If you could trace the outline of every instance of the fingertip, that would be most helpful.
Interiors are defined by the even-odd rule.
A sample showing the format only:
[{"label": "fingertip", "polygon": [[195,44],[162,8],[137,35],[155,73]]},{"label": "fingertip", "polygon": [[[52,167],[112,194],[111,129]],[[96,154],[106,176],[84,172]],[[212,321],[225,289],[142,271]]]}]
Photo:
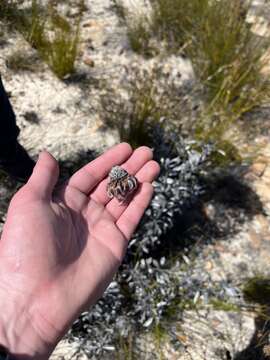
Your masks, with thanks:
[{"label": "fingertip", "polygon": [[59,167],[58,162],[53,155],[49,152],[45,150],[43,150],[39,155],[37,165],[41,164],[43,168],[46,168],[48,172],[54,175],[54,177],[58,178],[59,176]]},{"label": "fingertip", "polygon": [[27,185],[31,187],[41,197],[45,196],[46,197],[50,196],[57,181],[59,176],[59,168],[57,160],[47,151],[42,151],[39,155],[38,160],[35,166],[32,174],[27,183]]},{"label": "fingertip", "polygon": [[125,142],[122,142],[118,144],[117,147],[122,151],[130,156],[132,154],[133,150],[133,149],[129,143]]},{"label": "fingertip", "polygon": [[119,143],[120,146],[124,146],[125,147],[131,151],[133,151],[133,149],[131,145],[127,142],[123,142]]},{"label": "fingertip", "polygon": [[54,156],[49,152],[47,150],[43,150],[39,153],[38,160],[38,161],[46,163],[49,166],[58,166],[58,163]]},{"label": "fingertip", "polygon": [[157,178],[160,173],[160,166],[155,160],[152,160],[149,162],[149,166],[151,169],[154,179]]},{"label": "fingertip", "polygon": [[141,146],[137,148],[136,151],[141,151],[148,155],[148,158],[151,159],[153,158],[153,150],[147,146]]},{"label": "fingertip", "polygon": [[47,150],[43,150],[39,153],[38,160],[42,160],[40,159],[44,158],[48,156],[48,154],[50,154]]}]

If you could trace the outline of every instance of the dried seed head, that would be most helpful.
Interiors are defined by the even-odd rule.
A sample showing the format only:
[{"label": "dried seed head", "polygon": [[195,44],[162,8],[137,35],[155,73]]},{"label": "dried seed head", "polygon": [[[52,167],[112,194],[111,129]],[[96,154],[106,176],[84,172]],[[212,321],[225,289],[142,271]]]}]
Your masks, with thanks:
[{"label": "dried seed head", "polygon": [[109,174],[109,177],[111,181],[116,180],[118,180],[128,175],[127,171],[122,168],[119,166],[113,166]]}]

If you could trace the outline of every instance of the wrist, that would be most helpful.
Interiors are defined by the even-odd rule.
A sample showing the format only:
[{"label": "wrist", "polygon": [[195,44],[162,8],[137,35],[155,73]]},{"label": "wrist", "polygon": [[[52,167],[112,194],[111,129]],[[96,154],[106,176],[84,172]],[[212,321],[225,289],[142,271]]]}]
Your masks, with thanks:
[{"label": "wrist", "polygon": [[26,307],[19,303],[14,303],[10,301],[3,301],[4,295],[0,292],[0,344],[6,348],[10,355],[16,359],[25,360],[32,359],[43,360],[48,359],[54,347],[44,342],[37,329],[35,328],[33,320]]}]

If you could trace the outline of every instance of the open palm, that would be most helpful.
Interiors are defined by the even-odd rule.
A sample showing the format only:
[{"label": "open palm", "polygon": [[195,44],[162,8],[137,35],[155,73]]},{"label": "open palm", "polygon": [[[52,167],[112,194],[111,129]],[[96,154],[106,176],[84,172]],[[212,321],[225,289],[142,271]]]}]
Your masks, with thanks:
[{"label": "open palm", "polygon": [[[25,339],[20,343],[13,344],[12,334],[6,341],[16,354],[32,352],[36,358],[47,358],[50,353],[76,316],[86,307],[95,303],[107,287],[122,261],[128,242],[150,201],[153,190],[151,183],[159,172],[159,165],[152,160],[152,151],[146,147],[139,148],[133,152],[129,144],[123,143],[112,148],[79,170],[60,188],[55,191],[55,187],[58,177],[58,166],[56,160],[47,152],[42,153],[31,177],[28,182],[12,199],[0,244],[0,306],[11,307],[10,312],[19,314],[14,316],[14,333],[25,333]],[[140,184],[139,189],[129,204],[120,205],[117,200],[108,198],[106,191],[108,173],[113,165],[121,165],[130,173],[136,176]],[[0,318],[0,322],[5,322],[7,315],[3,314]],[[9,327],[13,328],[9,318]]]}]

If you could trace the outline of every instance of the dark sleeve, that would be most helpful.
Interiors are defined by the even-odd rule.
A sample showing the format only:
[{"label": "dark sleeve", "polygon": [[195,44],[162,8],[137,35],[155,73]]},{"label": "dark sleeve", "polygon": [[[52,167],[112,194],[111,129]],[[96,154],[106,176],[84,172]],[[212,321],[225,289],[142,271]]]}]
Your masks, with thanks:
[{"label": "dark sleeve", "polygon": [[16,140],[19,133],[19,129],[16,124],[16,118],[13,110],[5,90],[0,76],[0,147],[10,143]]}]

